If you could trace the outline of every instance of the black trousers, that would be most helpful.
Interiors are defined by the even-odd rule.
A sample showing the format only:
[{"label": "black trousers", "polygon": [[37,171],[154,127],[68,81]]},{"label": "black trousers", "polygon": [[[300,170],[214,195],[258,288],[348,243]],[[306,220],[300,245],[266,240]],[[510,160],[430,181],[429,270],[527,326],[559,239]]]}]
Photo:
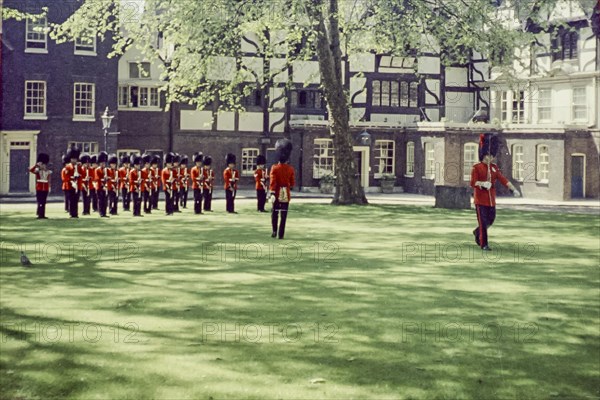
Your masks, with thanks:
[{"label": "black trousers", "polygon": [[108,198],[106,190],[102,189],[101,190],[97,190],[98,204],[98,211],[101,217],[102,216],[106,216],[108,203]]},{"label": "black trousers", "polygon": [[118,211],[117,209],[118,203],[118,195],[117,191],[113,190],[110,190],[108,194],[108,205],[109,213],[112,215],[117,215]]},{"label": "black trousers", "polygon": [[175,189],[173,192],[172,206],[173,212],[179,212],[179,203],[180,193],[180,189]]},{"label": "black trousers", "polygon": [[40,218],[45,218],[46,200],[47,202],[48,191],[36,191],[37,209],[36,213],[39,219]]},{"label": "black trousers", "polygon": [[173,198],[170,192],[169,191],[165,191],[165,211],[167,215],[173,214]]},{"label": "black trousers", "polygon": [[147,191],[143,192],[143,199],[144,207],[143,205],[144,213],[151,213],[152,203],[151,205],[152,197],[153,193],[148,192],[150,191]]},{"label": "black trousers", "polygon": [[474,230],[475,240],[478,245],[483,248],[488,245],[488,236],[487,231],[489,227],[491,227],[495,219],[496,213],[495,207],[480,205],[476,205],[476,209],[478,222],[478,227]]},{"label": "black trousers", "polygon": [[69,190],[63,190],[64,196],[64,204],[65,212],[70,212],[69,202],[70,198],[70,195]]},{"label": "black trousers", "polygon": [[79,192],[75,189],[71,188],[68,192],[69,192],[69,212],[71,217],[78,217],[78,204]]},{"label": "black trousers", "polygon": [[236,191],[227,189],[225,192],[226,192],[226,211],[232,213],[235,211],[235,205],[234,203]]},{"label": "black trousers", "polygon": [[257,196],[257,210],[260,211],[265,211],[266,197],[266,191],[263,189],[258,189],[256,190]]},{"label": "black trousers", "polygon": [[130,211],[131,194],[128,190],[128,189],[124,187],[121,191],[122,196],[123,208],[124,211]]},{"label": "black trousers", "polygon": [[194,196],[194,213],[197,214],[201,214],[202,212],[202,200],[203,194],[201,189],[195,189],[193,190]]},{"label": "black trousers", "polygon": [[133,215],[136,216],[141,215],[142,192],[133,191],[135,192],[132,192],[133,200]]},{"label": "black trousers", "polygon": [[[289,203],[283,203],[276,200],[273,206],[272,215],[272,229],[273,233],[278,233],[279,239],[283,239],[285,231],[286,222],[287,218]],[[278,227],[278,219],[280,213],[281,215],[281,220],[279,224],[279,230]]]},{"label": "black trousers", "polygon": [[93,211],[96,212],[98,211],[98,198],[96,189],[94,189],[90,188],[90,190],[91,206]]},{"label": "black trousers", "polygon": [[184,188],[186,187],[180,189],[180,195],[179,193],[180,199],[180,203],[183,208],[187,208],[188,190],[188,188]]},{"label": "black trousers", "polygon": [[89,195],[87,190],[83,189],[81,192],[82,201],[83,205],[83,214],[86,215],[90,214],[91,195],[91,191],[90,191]]},{"label": "black trousers", "polygon": [[204,211],[211,211],[212,197],[212,191],[209,189],[205,189],[207,188],[203,189],[204,205]]},{"label": "black trousers", "polygon": [[158,210],[159,195],[159,191],[160,190],[156,189],[154,191],[153,189],[151,200],[151,208],[155,210]]}]

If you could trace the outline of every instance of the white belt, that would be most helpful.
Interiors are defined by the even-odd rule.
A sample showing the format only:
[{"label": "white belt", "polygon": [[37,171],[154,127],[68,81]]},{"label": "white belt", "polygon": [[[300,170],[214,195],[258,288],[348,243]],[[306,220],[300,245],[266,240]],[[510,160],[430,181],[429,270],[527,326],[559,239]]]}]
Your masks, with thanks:
[{"label": "white belt", "polygon": [[37,180],[38,183],[48,183],[48,180],[38,179],[40,180]]}]

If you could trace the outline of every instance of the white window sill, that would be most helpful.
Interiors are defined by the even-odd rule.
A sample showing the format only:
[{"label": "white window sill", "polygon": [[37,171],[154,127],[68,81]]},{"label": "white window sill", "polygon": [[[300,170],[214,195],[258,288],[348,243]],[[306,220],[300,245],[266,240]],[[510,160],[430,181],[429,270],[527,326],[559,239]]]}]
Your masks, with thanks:
[{"label": "white window sill", "polygon": [[134,111],[153,112],[162,111],[164,110],[160,107],[134,107],[118,106],[118,110],[121,111]]},{"label": "white window sill", "polygon": [[94,51],[76,50],[74,51],[74,55],[87,56],[97,56],[97,53]]},{"label": "white window sill", "polygon": [[[380,173],[375,173],[374,175],[374,179],[382,179],[383,177],[383,175],[388,175],[393,176],[395,177],[395,173],[393,172],[391,173],[382,174]],[[393,178],[395,179],[397,178]]]},{"label": "white window sill", "polygon": [[422,179],[429,180],[435,180],[435,177],[426,176],[422,176]]},{"label": "white window sill", "polygon": [[45,115],[25,115],[23,119],[26,120],[48,120],[48,117]]},{"label": "white window sill", "polygon": [[77,117],[73,117],[72,121],[75,122],[96,122],[96,119],[93,117],[84,117],[81,116]]},{"label": "white window sill", "polygon": [[546,180],[539,180],[535,183],[543,185],[547,185],[549,184],[549,180],[545,179]]},{"label": "white window sill", "polygon": [[37,54],[48,54],[48,50],[47,49],[39,48],[27,48],[23,51],[26,53]]},{"label": "white window sill", "polygon": [[404,174],[404,177],[409,178],[414,178],[414,173],[412,174]]}]

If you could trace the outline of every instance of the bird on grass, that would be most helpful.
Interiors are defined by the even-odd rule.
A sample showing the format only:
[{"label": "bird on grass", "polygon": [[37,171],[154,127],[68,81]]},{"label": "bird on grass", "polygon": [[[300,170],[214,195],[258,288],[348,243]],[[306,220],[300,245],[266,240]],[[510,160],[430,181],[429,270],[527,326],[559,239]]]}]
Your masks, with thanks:
[{"label": "bird on grass", "polygon": [[28,258],[23,251],[19,252],[21,253],[20,260],[22,265],[26,267],[32,266],[32,264]]}]

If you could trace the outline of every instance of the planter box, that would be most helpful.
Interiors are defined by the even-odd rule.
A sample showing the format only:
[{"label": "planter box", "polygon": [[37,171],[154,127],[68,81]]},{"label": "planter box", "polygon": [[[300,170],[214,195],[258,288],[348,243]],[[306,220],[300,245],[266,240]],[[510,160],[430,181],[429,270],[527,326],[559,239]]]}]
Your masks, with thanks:
[{"label": "planter box", "polygon": [[435,186],[435,208],[460,209],[470,209],[471,207],[470,202],[472,191],[471,187],[461,187],[439,186]]},{"label": "planter box", "polygon": [[334,185],[333,183],[329,183],[321,182],[319,188],[320,186],[320,192],[324,194],[333,194],[334,192]]},{"label": "planter box", "polygon": [[395,181],[393,180],[381,180],[380,183],[381,191],[382,193],[386,193],[388,194],[393,193]]}]

